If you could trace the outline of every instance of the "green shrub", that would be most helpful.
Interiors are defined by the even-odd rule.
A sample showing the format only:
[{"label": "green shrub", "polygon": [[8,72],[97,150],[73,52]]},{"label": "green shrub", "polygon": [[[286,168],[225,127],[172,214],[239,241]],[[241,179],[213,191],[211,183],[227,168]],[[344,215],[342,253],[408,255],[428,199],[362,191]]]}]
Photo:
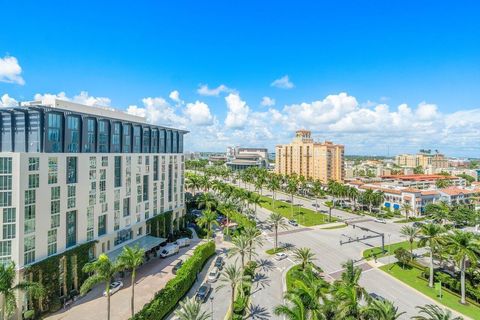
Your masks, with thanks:
[{"label": "green shrub", "polygon": [[164,288],[157,292],[152,300],[141,309],[131,320],[153,320],[162,319],[171,312],[181,298],[188,292],[195,281],[198,274],[202,269],[207,260],[215,253],[215,244],[213,241],[198,246],[191,257],[186,260],[178,271],[175,277],[168,281]]}]

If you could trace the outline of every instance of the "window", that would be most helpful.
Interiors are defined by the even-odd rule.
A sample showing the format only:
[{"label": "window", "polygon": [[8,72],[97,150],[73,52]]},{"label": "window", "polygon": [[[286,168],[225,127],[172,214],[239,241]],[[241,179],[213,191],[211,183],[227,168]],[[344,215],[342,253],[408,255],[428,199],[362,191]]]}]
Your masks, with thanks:
[{"label": "window", "polygon": [[85,152],[95,152],[96,137],[95,130],[96,124],[96,120],[92,118],[88,118],[87,120],[86,131],[86,140],[84,150],[85,148]]},{"label": "window", "polygon": [[77,211],[73,210],[75,211],[71,211],[67,212],[66,219],[66,226],[67,228],[66,233],[66,246],[67,248],[75,245],[76,244],[77,230]]},{"label": "window", "polygon": [[150,151],[150,129],[148,128],[143,128],[143,144],[142,142],[143,148],[143,153],[149,153]]},{"label": "window", "polygon": [[20,152],[25,152],[26,150],[26,137],[25,114],[21,112],[14,112],[15,129],[14,130],[14,143],[15,151]]},{"label": "window", "polygon": [[50,256],[56,253],[57,251],[57,229],[53,229],[48,231],[48,256]]},{"label": "window", "polygon": [[112,148],[111,152],[113,152],[117,153],[121,152],[121,124],[117,122],[113,124],[112,137]]},{"label": "window", "polygon": [[54,186],[56,187],[51,187],[51,200],[56,200],[60,199],[60,186]]},{"label": "window", "polygon": [[34,205],[26,205],[24,208],[24,217],[25,215],[24,222],[24,233],[27,234],[34,232],[35,232],[35,226],[36,206]]},{"label": "window", "polygon": [[0,190],[11,190],[12,188],[12,176],[10,175],[3,175],[1,176],[0,177]]},{"label": "window", "polygon": [[94,236],[94,207],[92,206],[87,208],[87,241],[93,240]]},{"label": "window", "polygon": [[123,201],[123,217],[131,216],[130,215],[130,198],[124,198]]},{"label": "window", "polygon": [[108,165],[108,156],[103,156],[102,159],[102,165],[103,167],[107,167]]},{"label": "window", "polygon": [[74,185],[68,185],[67,202],[67,208],[70,209],[75,207],[76,205],[76,186]]},{"label": "window", "polygon": [[114,187],[121,187],[122,166],[121,163],[122,157],[120,156],[115,156],[114,161]]},{"label": "window", "polygon": [[98,217],[98,235],[99,237],[104,235],[107,233],[106,224],[107,215],[102,215]]},{"label": "window", "polygon": [[165,141],[166,147],[166,153],[172,153],[172,130],[171,132],[170,130],[166,132],[166,143]]},{"label": "window", "polygon": [[67,183],[77,183],[77,157],[67,157]]},{"label": "window", "polygon": [[129,124],[123,124],[123,152],[126,153],[130,153],[131,151],[131,139],[132,141],[131,134],[131,125]]},{"label": "window", "polygon": [[0,174],[11,174],[12,172],[12,158],[8,157],[1,157],[0,160]]},{"label": "window", "polygon": [[73,116],[69,115],[71,116],[67,116],[67,129],[68,135],[67,139],[68,143],[67,148],[67,152],[76,153],[74,152],[79,152],[80,142],[80,118],[77,116]]},{"label": "window", "polygon": [[133,152],[136,153],[140,153],[141,151],[141,127],[137,126],[134,126],[133,129]]},{"label": "window", "polygon": [[158,129],[152,129],[151,142],[151,152],[154,153],[158,153]]},{"label": "window", "polygon": [[109,152],[109,122],[106,120],[102,120],[98,121],[98,152],[102,153],[106,153]]},{"label": "window", "polygon": [[28,179],[28,188],[38,188],[39,186],[39,174],[29,174]]},{"label": "window", "polygon": [[36,194],[35,190],[25,190],[25,202],[24,204],[26,205],[30,204],[34,204],[36,200]]},{"label": "window", "polygon": [[159,175],[158,176],[159,170],[159,160],[158,156],[154,156],[153,159],[153,179],[154,181],[158,181]]},{"label": "window", "polygon": [[16,209],[14,208],[4,208],[3,211],[3,239],[12,239],[16,237],[16,230],[15,226],[16,218]]},{"label": "window", "polygon": [[166,151],[166,131],[162,129],[159,132],[159,153],[165,153]]},{"label": "window", "polygon": [[0,241],[0,264],[6,265],[10,263],[11,263],[11,241],[7,240],[9,241]]},{"label": "window", "polygon": [[31,110],[29,110],[28,133],[28,152],[40,152],[40,148],[41,142],[40,143],[41,131],[40,121],[41,115],[40,117],[40,112]]},{"label": "window", "polygon": [[149,195],[149,177],[148,175],[144,175],[143,178],[143,201],[148,201]]},{"label": "window", "polygon": [[24,238],[24,264],[29,264],[35,261],[35,236],[33,235]]},{"label": "window", "polygon": [[62,147],[61,138],[62,134],[61,131],[62,119],[62,115],[54,113],[49,113],[47,119],[47,142],[50,146],[50,152],[62,152]]},{"label": "window", "polygon": [[48,160],[48,184],[56,184],[58,181],[58,158],[56,157],[49,157]]},{"label": "window", "polygon": [[39,158],[37,157],[32,157],[34,158],[29,158],[29,171],[38,171],[39,169]]}]

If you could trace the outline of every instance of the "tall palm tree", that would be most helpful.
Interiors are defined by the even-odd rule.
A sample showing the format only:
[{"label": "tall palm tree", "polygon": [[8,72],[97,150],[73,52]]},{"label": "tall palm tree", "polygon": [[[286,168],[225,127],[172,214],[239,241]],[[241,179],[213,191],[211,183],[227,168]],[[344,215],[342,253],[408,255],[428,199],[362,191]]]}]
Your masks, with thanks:
[{"label": "tall palm tree", "polygon": [[332,201],[327,201],[323,204],[329,208],[329,222],[333,221],[332,220],[332,210],[334,207],[334,202]]},{"label": "tall palm tree", "polygon": [[412,210],[412,206],[408,203],[403,203],[401,206],[401,211],[405,212],[406,220],[410,219],[409,218],[409,214]]},{"label": "tall palm tree", "polygon": [[244,229],[243,234],[247,240],[248,244],[248,249],[249,261],[253,260],[252,259],[252,255],[253,255],[255,251],[255,247],[258,245],[262,245],[263,242],[261,238],[261,233],[259,229],[254,226],[249,226]]},{"label": "tall palm tree", "polygon": [[208,174],[206,173],[205,173],[199,177],[199,182],[200,186],[204,191],[208,191],[210,188],[210,178]]},{"label": "tall palm tree", "polygon": [[186,298],[186,300],[180,302],[180,307],[174,313],[178,320],[207,320],[211,318],[211,314],[201,310],[202,306],[201,302],[196,301],[195,298]]},{"label": "tall palm tree", "polygon": [[323,190],[323,186],[320,180],[315,180],[312,185],[312,187],[311,192],[314,194],[315,198],[315,210],[318,214],[318,197],[322,197],[325,195],[325,191]]},{"label": "tall palm tree", "polygon": [[336,314],[338,319],[361,319],[362,309],[360,303],[362,301],[354,287],[346,285],[341,285],[336,288],[334,294],[334,298],[337,304]]},{"label": "tall palm tree", "polygon": [[39,283],[30,281],[21,281],[17,283],[16,282],[17,275],[14,261],[11,261],[7,264],[0,264],[0,294],[2,297],[1,316],[1,320],[6,320],[6,316],[10,316],[17,307],[16,300],[17,300],[16,293],[19,292],[23,292],[28,294],[35,298],[41,298],[45,293],[43,286]]},{"label": "tall palm tree", "polygon": [[105,283],[105,290],[107,298],[107,320],[110,320],[110,284],[112,281],[114,276],[117,272],[121,270],[121,266],[119,264],[112,262],[106,254],[101,254],[98,259],[92,262],[85,264],[82,270],[86,273],[93,273],[85,281],[82,285],[80,289],[81,295],[85,295],[91,288],[97,284],[101,283]]},{"label": "tall palm tree", "polygon": [[328,283],[314,274],[311,269],[305,269],[303,273],[299,273],[298,278],[294,280],[293,289],[289,293],[296,295],[301,298],[304,306],[309,312],[312,319],[322,319],[326,318],[327,311],[325,307],[331,302],[328,299]]},{"label": "tall palm tree", "polygon": [[273,210],[275,210],[275,206],[276,192],[277,191],[280,189],[280,181],[277,175],[273,174],[270,177],[269,181],[268,179],[268,189],[270,189],[272,193],[272,206]]},{"label": "tall palm tree", "polygon": [[429,287],[433,288],[434,264],[433,259],[434,253],[443,242],[442,234],[445,230],[442,226],[435,224],[423,224],[420,231],[421,237],[419,241],[419,247],[425,246],[429,246],[430,256],[430,270],[429,283]]},{"label": "tall palm tree", "polygon": [[232,256],[239,255],[241,259],[241,266],[243,269],[245,265],[244,261],[245,259],[245,255],[249,253],[249,242],[247,237],[243,234],[240,234],[233,237],[231,243],[232,241],[233,246],[229,251],[229,255]]},{"label": "tall palm tree", "polygon": [[278,240],[278,229],[281,228],[287,228],[287,226],[283,218],[283,216],[278,213],[272,212],[269,217],[268,222],[270,223],[274,230],[274,248],[275,252],[277,250]]},{"label": "tall palm tree", "polygon": [[249,194],[249,202],[254,205],[254,207],[255,217],[257,214],[257,206],[261,204],[261,196],[258,194],[253,192]]},{"label": "tall palm tree", "polygon": [[207,236],[209,240],[211,242],[212,228],[214,225],[218,225],[217,218],[217,213],[214,211],[212,211],[209,209],[203,211],[203,215],[196,220],[199,225],[204,228],[206,227],[207,229]]},{"label": "tall palm tree", "polygon": [[348,197],[353,201],[353,205],[352,210],[355,211],[356,211],[357,204],[356,206],[357,199],[358,199],[360,194],[357,188],[353,187],[349,187],[348,190]]},{"label": "tall palm tree", "polygon": [[374,320],[395,320],[399,318],[407,312],[399,312],[397,307],[390,301],[384,300],[373,299],[362,312],[363,318]]},{"label": "tall palm tree", "polygon": [[304,270],[308,265],[312,263],[312,261],[316,259],[314,254],[311,250],[310,248],[298,248],[294,250],[293,255],[294,259],[300,262],[302,270]]},{"label": "tall palm tree", "polygon": [[135,315],[134,311],[135,281],[137,268],[141,266],[144,260],[145,250],[136,246],[135,247],[125,246],[122,251],[118,258],[118,262],[122,269],[126,269],[131,270],[131,313],[132,317]]},{"label": "tall palm tree", "polygon": [[359,300],[368,295],[366,291],[359,283],[362,271],[360,267],[354,265],[353,260],[349,260],[341,266],[345,269],[343,270],[341,277],[341,282],[337,281],[334,285],[347,286],[353,287]]},{"label": "tall palm tree", "polygon": [[226,286],[229,286],[231,291],[230,306],[230,320],[233,316],[233,311],[236,289],[238,286],[242,285],[243,281],[247,281],[247,277],[243,273],[243,269],[238,267],[236,264],[230,264],[224,268],[219,279],[222,284],[215,289],[218,290]]},{"label": "tall palm tree", "polygon": [[473,233],[457,230],[454,231],[454,232],[446,236],[445,246],[447,250],[452,256],[453,259],[456,263],[460,270],[461,274],[461,303],[465,305],[465,273],[467,261],[474,266],[477,264],[480,253],[480,241],[475,237]]},{"label": "tall palm tree", "polygon": [[192,191],[192,195],[195,195],[197,190],[201,187],[200,183],[199,176],[194,174],[188,174],[186,177],[185,185],[187,189],[193,190]]},{"label": "tall palm tree", "polygon": [[285,298],[289,303],[285,305],[276,306],[274,310],[274,314],[278,316],[284,316],[285,319],[292,320],[306,320],[310,319],[308,311],[305,307],[300,297],[296,295],[287,293]]},{"label": "tall palm tree", "polygon": [[413,244],[420,234],[420,229],[416,227],[406,225],[401,228],[400,232],[403,236],[407,237],[410,247],[410,252],[412,259],[413,257]]},{"label": "tall palm tree", "polygon": [[297,192],[298,188],[298,181],[295,177],[291,177],[288,181],[286,189],[287,193],[289,193],[291,198],[291,218],[293,218],[294,212],[293,214],[294,206],[294,194]]},{"label": "tall palm tree", "polygon": [[215,198],[212,193],[208,192],[204,192],[206,193],[203,193],[198,197],[197,202],[198,208],[201,209],[203,208],[211,210],[215,210],[218,204],[216,199]]},{"label": "tall palm tree", "polygon": [[410,319],[417,320],[463,320],[463,317],[457,316],[459,317],[454,317],[451,311],[447,309],[443,309],[436,305],[430,304],[429,305],[421,306],[417,306],[416,308],[420,310],[419,315],[415,316],[414,316]]}]

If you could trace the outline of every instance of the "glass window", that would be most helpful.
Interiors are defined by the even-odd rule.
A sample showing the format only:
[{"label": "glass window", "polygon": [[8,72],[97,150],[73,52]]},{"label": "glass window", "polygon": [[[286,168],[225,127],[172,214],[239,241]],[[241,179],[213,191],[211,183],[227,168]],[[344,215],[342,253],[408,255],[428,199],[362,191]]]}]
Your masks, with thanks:
[{"label": "glass window", "polygon": [[1,157],[0,160],[0,174],[11,174],[12,172],[12,158],[8,157]]},{"label": "glass window", "polygon": [[29,174],[28,179],[28,188],[38,188],[39,186],[39,174]]},{"label": "glass window", "polygon": [[7,207],[11,206],[12,202],[12,192],[10,191],[8,192],[0,192],[0,207]]},{"label": "glass window", "polygon": [[121,152],[121,124],[117,122],[113,124],[112,137],[112,148],[111,152],[117,153]]},{"label": "glass window", "polygon": [[35,261],[35,236],[33,235],[24,238],[24,264],[29,264]]},{"label": "glass window", "polygon": [[98,217],[98,235],[99,237],[106,234],[107,230],[107,226],[106,222],[107,218],[107,215],[102,215]]},{"label": "glass window", "polygon": [[73,210],[75,211],[71,211],[67,212],[66,219],[66,224],[67,228],[66,233],[66,246],[67,248],[75,245],[76,244],[77,230],[77,211]]},{"label": "glass window", "polygon": [[130,215],[130,198],[124,198],[123,201],[123,217],[131,216]]},{"label": "glass window", "polygon": [[149,195],[149,177],[148,175],[144,175],[143,178],[143,201],[148,201]]},{"label": "glass window", "polygon": [[87,128],[85,146],[85,152],[95,152],[96,138],[95,130],[96,128],[96,119],[90,118],[88,118],[86,127]]},{"label": "glass window", "polygon": [[115,156],[114,162],[114,187],[120,187],[121,185],[122,167],[122,157],[120,156]]},{"label": "glass window", "polygon": [[62,136],[61,130],[62,120],[62,115],[54,113],[49,113],[47,117],[47,138],[49,145],[50,143],[51,152],[62,152],[61,136]]},{"label": "glass window", "polygon": [[109,124],[107,120],[102,120],[98,121],[98,152],[102,153],[106,153],[109,152]]},{"label": "glass window", "polygon": [[123,152],[126,153],[130,153],[131,151],[131,125],[129,124],[123,124]]},{"label": "glass window", "polygon": [[158,129],[152,129],[151,140],[151,152],[154,153],[158,153]]},{"label": "glass window", "polygon": [[33,157],[29,158],[29,171],[38,171],[39,169],[39,161],[40,161],[38,157]]},{"label": "glass window", "polygon": [[51,187],[51,200],[56,200],[60,199],[60,186],[54,186],[56,187]]},{"label": "glass window", "polygon": [[0,177],[0,190],[11,190],[12,188],[12,176],[10,175],[3,175],[1,176]]},{"label": "glass window", "polygon": [[6,112],[1,112],[1,124],[0,128],[1,132],[1,144],[2,150],[0,151],[7,152],[13,151],[12,148],[12,126],[11,119],[12,119],[10,114]]},{"label": "glass window", "polygon": [[58,181],[58,161],[57,157],[49,157],[48,160],[48,184],[56,184]]},{"label": "glass window", "polygon": [[31,110],[29,110],[29,116],[28,139],[28,152],[40,152],[41,138],[40,114],[39,112]]},{"label": "glass window", "polygon": [[53,229],[48,231],[48,256],[55,254],[57,251],[57,229]]},{"label": "glass window", "polygon": [[77,183],[77,157],[67,157],[67,183]]},{"label": "glass window", "polygon": [[166,131],[163,129],[162,128],[159,132],[159,153],[165,153],[166,151]]},{"label": "glass window", "polygon": [[158,156],[154,156],[153,159],[153,179],[154,181],[158,181],[159,175],[159,158]]},{"label": "glass window", "polygon": [[143,148],[143,153],[149,153],[150,151],[150,129],[148,128],[143,128],[143,144],[142,142]]},{"label": "glass window", "polygon": [[140,153],[141,151],[141,127],[139,126],[134,126],[133,129],[133,152],[136,153]]},{"label": "glass window", "polygon": [[67,132],[69,132],[68,143],[67,148],[67,152],[75,153],[81,151],[79,150],[80,136],[80,118],[77,116],[67,116]]},{"label": "glass window", "polygon": [[15,124],[14,137],[15,142],[14,143],[15,151],[20,152],[25,152],[26,150],[26,131],[25,114],[22,112],[15,112],[14,115]]}]

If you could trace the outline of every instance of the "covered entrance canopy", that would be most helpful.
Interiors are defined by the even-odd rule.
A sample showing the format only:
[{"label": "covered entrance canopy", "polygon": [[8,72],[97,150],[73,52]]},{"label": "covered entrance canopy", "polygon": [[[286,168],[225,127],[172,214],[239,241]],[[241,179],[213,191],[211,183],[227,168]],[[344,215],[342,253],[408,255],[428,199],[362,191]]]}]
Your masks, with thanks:
[{"label": "covered entrance canopy", "polygon": [[142,248],[147,252],[155,247],[168,240],[165,238],[161,238],[155,237],[148,235],[147,235],[140,238],[138,238],[130,242],[126,243],[123,244],[116,249],[108,253],[107,254],[110,259],[110,260],[115,261],[121,253],[122,252],[124,247],[126,246],[133,247],[137,246],[140,248]]}]

